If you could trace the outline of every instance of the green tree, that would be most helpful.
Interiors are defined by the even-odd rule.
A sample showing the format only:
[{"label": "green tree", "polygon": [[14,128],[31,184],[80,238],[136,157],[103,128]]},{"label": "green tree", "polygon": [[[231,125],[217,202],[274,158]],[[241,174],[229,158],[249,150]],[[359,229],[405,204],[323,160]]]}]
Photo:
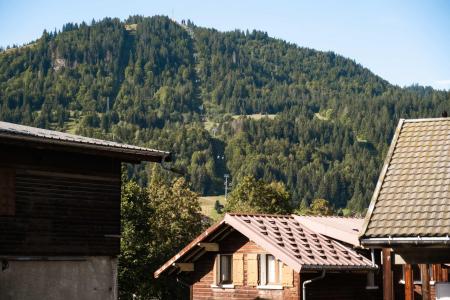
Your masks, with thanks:
[{"label": "green tree", "polygon": [[283,183],[275,182],[268,184],[261,180],[258,180],[251,176],[245,176],[233,190],[230,194],[225,207],[225,211],[230,212],[253,213],[285,214],[291,212],[291,199]]},{"label": "green tree", "polygon": [[314,199],[311,204],[310,207],[309,214],[319,216],[326,216],[333,215],[334,212],[328,201],[324,199]]},{"label": "green tree", "polygon": [[170,184],[162,179],[157,172],[152,172],[152,177],[148,188],[143,188],[132,182],[128,182],[123,185],[121,206],[122,224],[121,253],[119,257],[119,293],[121,299],[133,299],[133,294],[140,299],[180,299],[180,293],[184,292],[174,280],[153,279],[154,271],[200,233],[204,228],[197,194],[189,190],[184,179],[177,179]]}]

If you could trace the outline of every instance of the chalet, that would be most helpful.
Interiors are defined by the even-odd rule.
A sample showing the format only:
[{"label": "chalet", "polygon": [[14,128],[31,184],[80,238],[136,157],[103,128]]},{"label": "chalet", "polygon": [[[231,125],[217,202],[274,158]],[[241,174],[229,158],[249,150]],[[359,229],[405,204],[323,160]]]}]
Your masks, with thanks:
[{"label": "chalet", "polygon": [[190,299],[369,299],[378,299],[377,290],[367,289],[367,273],[377,269],[370,259],[334,239],[313,231],[303,225],[303,221],[298,221],[296,216],[286,215],[226,214],[223,220],[209,228],[195,239],[154,273],[154,277],[169,276],[189,287]]},{"label": "chalet", "polygon": [[450,118],[445,118],[400,120],[395,133],[370,204],[360,238],[361,244],[367,247],[383,249],[383,291],[385,300],[396,299],[450,299],[450,286],[448,282],[448,265],[450,258]]},{"label": "chalet", "polygon": [[120,248],[120,218],[121,162],[138,163],[142,161],[161,162],[170,160],[170,153],[134,146],[8,123],[0,121],[0,299],[117,299],[117,258]]}]

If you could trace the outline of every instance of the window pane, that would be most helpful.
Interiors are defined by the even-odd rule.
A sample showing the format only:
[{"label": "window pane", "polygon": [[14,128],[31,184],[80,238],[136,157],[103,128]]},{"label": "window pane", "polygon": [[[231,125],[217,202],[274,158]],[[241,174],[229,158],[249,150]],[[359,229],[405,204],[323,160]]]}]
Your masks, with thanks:
[{"label": "window pane", "polygon": [[231,283],[231,256],[229,255],[221,255],[220,258],[220,279],[221,283]]},{"label": "window pane", "polygon": [[270,255],[267,255],[267,279],[268,283],[275,283],[276,281],[275,261],[275,260],[274,256]]}]

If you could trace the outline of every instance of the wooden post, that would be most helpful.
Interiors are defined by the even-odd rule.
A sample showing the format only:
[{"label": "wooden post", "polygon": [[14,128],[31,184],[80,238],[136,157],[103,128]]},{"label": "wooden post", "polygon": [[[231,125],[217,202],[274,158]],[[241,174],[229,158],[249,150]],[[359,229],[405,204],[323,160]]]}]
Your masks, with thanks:
[{"label": "wooden post", "polygon": [[389,248],[383,248],[382,252],[383,254],[383,300],[394,300],[393,284],[392,267],[392,262],[391,249]]},{"label": "wooden post", "polygon": [[442,268],[441,266],[441,278],[443,282],[448,282],[448,269],[446,268]]},{"label": "wooden post", "polygon": [[442,278],[441,273],[442,273],[441,269],[441,265],[439,264],[433,264],[432,266],[433,270],[432,275],[433,273],[432,280],[434,280],[436,282],[441,282],[442,280]]},{"label": "wooden post", "polygon": [[404,277],[405,285],[405,300],[414,300],[414,292],[413,273],[411,264],[407,264],[405,265],[404,266],[404,273],[405,279]]},{"label": "wooden post", "polygon": [[430,280],[429,269],[427,264],[420,264],[421,275],[422,287],[422,300],[431,300],[430,291]]}]

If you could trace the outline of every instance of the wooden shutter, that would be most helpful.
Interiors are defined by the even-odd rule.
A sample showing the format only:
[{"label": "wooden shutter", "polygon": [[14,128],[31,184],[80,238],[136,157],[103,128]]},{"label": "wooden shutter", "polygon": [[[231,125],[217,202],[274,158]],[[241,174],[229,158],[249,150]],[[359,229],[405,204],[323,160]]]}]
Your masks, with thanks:
[{"label": "wooden shutter", "polygon": [[0,216],[15,216],[15,171],[11,169],[0,169]]},{"label": "wooden shutter", "polygon": [[213,284],[216,285],[219,283],[219,279],[220,277],[218,273],[219,272],[220,254],[216,255],[213,267]]},{"label": "wooden shutter", "polygon": [[250,253],[252,254],[247,254],[247,285],[250,286],[257,286],[258,284],[258,254],[254,254]]},{"label": "wooden shutter", "polygon": [[260,254],[259,257],[259,285],[265,285],[267,284],[266,265],[266,254]]},{"label": "wooden shutter", "polygon": [[282,279],[282,285],[285,287],[293,287],[293,270],[288,266],[284,264],[283,263],[282,270],[282,276],[281,281]]},{"label": "wooden shutter", "polygon": [[233,284],[238,285],[243,285],[244,270],[243,261],[243,254],[241,253],[234,253],[232,259],[233,257],[232,270],[232,280]]}]

